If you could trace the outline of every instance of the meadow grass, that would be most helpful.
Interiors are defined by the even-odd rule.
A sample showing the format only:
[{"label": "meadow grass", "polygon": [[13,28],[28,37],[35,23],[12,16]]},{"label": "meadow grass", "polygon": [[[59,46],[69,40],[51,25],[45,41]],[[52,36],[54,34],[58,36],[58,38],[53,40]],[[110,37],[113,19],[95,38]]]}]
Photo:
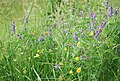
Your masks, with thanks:
[{"label": "meadow grass", "polygon": [[[119,81],[120,79],[120,38],[120,12],[119,14],[120,1],[116,0],[110,0],[107,7],[105,5],[105,1],[103,0],[57,0],[9,0],[5,1],[3,0],[0,4],[0,81]],[[115,13],[115,9],[119,10],[117,14]],[[111,5],[113,10],[110,10],[110,6]]]}]

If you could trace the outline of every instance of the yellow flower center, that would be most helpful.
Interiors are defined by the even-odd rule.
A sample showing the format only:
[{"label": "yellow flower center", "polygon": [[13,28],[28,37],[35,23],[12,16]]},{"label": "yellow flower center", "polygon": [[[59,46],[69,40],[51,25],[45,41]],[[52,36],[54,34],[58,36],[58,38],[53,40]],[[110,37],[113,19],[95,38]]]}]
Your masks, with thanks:
[{"label": "yellow flower center", "polygon": [[77,73],[80,73],[81,72],[81,68],[77,68]]},{"label": "yellow flower center", "polygon": [[75,56],[75,60],[78,61],[79,59],[78,55],[76,58]]}]

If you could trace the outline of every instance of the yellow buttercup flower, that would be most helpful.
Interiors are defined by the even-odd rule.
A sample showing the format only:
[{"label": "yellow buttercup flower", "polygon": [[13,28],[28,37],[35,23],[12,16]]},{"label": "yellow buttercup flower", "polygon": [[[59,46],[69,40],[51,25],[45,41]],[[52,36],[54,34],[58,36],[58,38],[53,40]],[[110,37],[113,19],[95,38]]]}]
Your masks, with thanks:
[{"label": "yellow buttercup flower", "polygon": [[77,44],[78,48],[80,46],[80,42],[78,42]]},{"label": "yellow buttercup flower", "polygon": [[77,68],[76,72],[79,73],[81,72],[81,68]]},{"label": "yellow buttercup flower", "polygon": [[67,48],[65,46],[64,50],[67,51]]},{"label": "yellow buttercup flower", "polygon": [[37,54],[33,57],[36,58],[37,58],[41,55]]},{"label": "yellow buttercup flower", "polygon": [[46,35],[47,37],[48,33],[47,31],[43,33],[45,34],[43,35]]},{"label": "yellow buttercup flower", "polygon": [[69,74],[73,74],[73,71],[71,70],[70,69]]},{"label": "yellow buttercup flower", "polygon": [[94,34],[93,30],[92,32],[90,32],[89,36],[93,36]]},{"label": "yellow buttercup flower", "polygon": [[75,60],[78,61],[79,59],[78,55],[76,58],[75,56]]}]

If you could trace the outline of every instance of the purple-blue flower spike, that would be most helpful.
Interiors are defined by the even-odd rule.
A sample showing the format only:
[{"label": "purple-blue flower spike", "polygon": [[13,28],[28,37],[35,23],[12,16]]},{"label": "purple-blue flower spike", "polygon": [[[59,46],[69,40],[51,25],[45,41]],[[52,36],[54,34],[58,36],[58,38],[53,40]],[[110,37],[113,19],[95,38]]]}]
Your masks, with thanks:
[{"label": "purple-blue flower spike", "polygon": [[41,36],[40,35],[39,41],[42,42],[43,41],[43,37]]},{"label": "purple-blue flower spike", "polygon": [[79,31],[82,32],[82,30],[84,29],[80,28]]},{"label": "purple-blue flower spike", "polygon": [[73,33],[75,34],[73,34],[75,42],[79,41],[78,40],[78,38],[76,32]]},{"label": "purple-blue flower spike", "polygon": [[26,18],[25,21],[26,25],[28,25],[28,18]]},{"label": "purple-blue flower spike", "polygon": [[86,56],[86,60],[88,60],[88,56]]},{"label": "purple-blue flower spike", "polygon": [[59,69],[59,65],[57,63],[55,67],[57,69]]},{"label": "purple-blue flower spike", "polygon": [[100,42],[100,35],[98,35],[98,42]]},{"label": "purple-blue flower spike", "polygon": [[82,19],[83,15],[83,11],[80,11],[80,16]]},{"label": "purple-blue flower spike", "polygon": [[108,16],[111,17],[113,13],[113,9],[111,5],[109,8],[109,11]]},{"label": "purple-blue flower spike", "polygon": [[108,7],[109,0],[106,0],[105,2],[105,6]]},{"label": "purple-blue flower spike", "polygon": [[91,14],[90,12],[90,18],[91,16],[94,20],[96,18],[96,14],[92,12]]},{"label": "purple-blue flower spike", "polygon": [[94,26],[95,22],[92,20],[90,21],[91,25],[91,29],[94,30],[95,30]]},{"label": "purple-blue flower spike", "polygon": [[114,9],[114,14],[117,15],[118,14],[118,10],[116,9]]},{"label": "purple-blue flower spike", "polygon": [[24,32],[26,32],[26,28],[24,28]]},{"label": "purple-blue flower spike", "polygon": [[106,23],[106,21],[104,19],[101,23],[101,25],[99,27],[100,31],[101,30],[105,27]]},{"label": "purple-blue flower spike", "polygon": [[12,21],[12,33],[16,34],[15,33],[15,23],[16,22]]},{"label": "purple-blue flower spike", "polygon": [[96,30],[95,33],[95,37],[98,37],[102,31],[103,30]]}]

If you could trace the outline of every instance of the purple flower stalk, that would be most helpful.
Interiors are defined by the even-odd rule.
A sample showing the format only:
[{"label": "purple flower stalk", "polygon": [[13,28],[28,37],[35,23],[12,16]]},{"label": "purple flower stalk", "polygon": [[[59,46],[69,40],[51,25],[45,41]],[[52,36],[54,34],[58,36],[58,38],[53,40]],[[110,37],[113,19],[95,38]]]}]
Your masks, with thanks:
[{"label": "purple flower stalk", "polygon": [[113,9],[111,5],[109,8],[109,11],[108,16],[111,17],[113,13]]},{"label": "purple flower stalk", "polygon": [[95,30],[94,26],[95,24],[96,23],[92,20],[90,21],[91,25],[91,29],[94,30]]},{"label": "purple flower stalk", "polygon": [[78,40],[78,38],[76,32],[73,33],[75,34],[73,34],[75,42],[79,41]]},{"label": "purple flower stalk", "polygon": [[114,14],[117,15],[118,14],[118,10],[116,9],[114,9]]},{"label": "purple flower stalk", "polygon": [[91,16],[94,20],[96,18],[96,14],[92,12],[91,14],[90,12],[90,18]]},{"label": "purple flower stalk", "polygon": [[100,35],[98,35],[98,42],[100,42]]},{"label": "purple flower stalk", "polygon": [[86,56],[86,60],[88,60],[88,56]]},{"label": "purple flower stalk", "polygon": [[59,69],[59,65],[57,63],[55,67],[57,69]]},{"label": "purple flower stalk", "polygon": [[42,42],[43,41],[43,37],[41,36],[40,35],[39,41]]},{"label": "purple flower stalk", "polygon": [[11,28],[12,32],[13,33],[15,34],[15,23],[16,22],[12,21],[12,30]]},{"label": "purple flower stalk", "polygon": [[96,30],[95,33],[95,37],[98,37],[102,31],[103,30]]},{"label": "purple flower stalk", "polygon": [[28,18],[27,19],[26,17],[25,22],[28,26]]},{"label": "purple flower stalk", "polygon": [[83,15],[83,11],[80,11],[80,16],[82,19]]},{"label": "purple flower stalk", "polygon": [[82,32],[82,30],[84,29],[80,28],[79,31]]},{"label": "purple flower stalk", "polygon": [[56,43],[58,42],[54,41],[53,48],[58,44]]},{"label": "purple flower stalk", "polygon": [[100,31],[101,30],[105,27],[106,23],[106,21],[104,19],[101,23],[101,25],[99,27]]},{"label": "purple flower stalk", "polygon": [[24,28],[24,32],[26,32],[26,28]]},{"label": "purple flower stalk", "polygon": [[108,7],[109,0],[106,0],[105,2],[105,6]]}]

